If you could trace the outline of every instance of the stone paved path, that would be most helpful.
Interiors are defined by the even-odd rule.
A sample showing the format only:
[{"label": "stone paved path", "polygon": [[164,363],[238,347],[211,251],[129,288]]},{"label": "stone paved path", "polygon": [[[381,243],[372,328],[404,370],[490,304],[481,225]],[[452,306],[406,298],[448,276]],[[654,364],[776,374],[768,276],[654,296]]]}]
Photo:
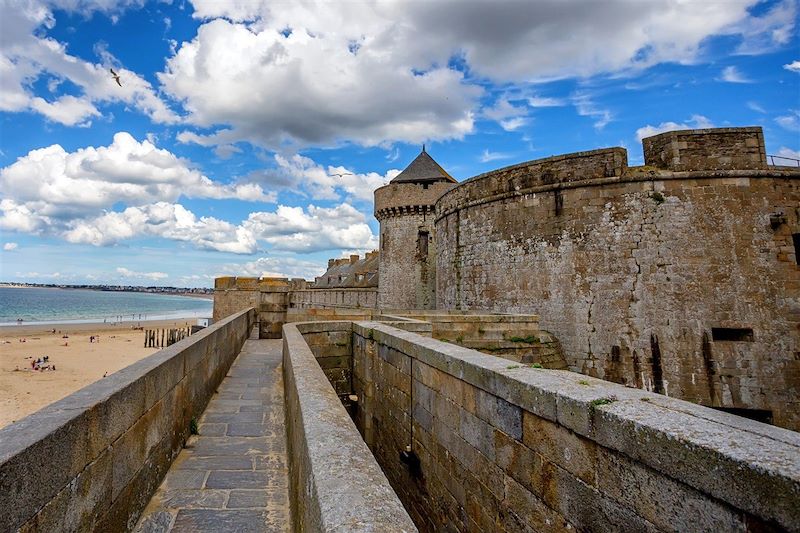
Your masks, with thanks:
[{"label": "stone paved path", "polygon": [[280,340],[255,340],[251,338],[246,343],[200,420],[199,435],[191,438],[172,466],[144,513],[136,529],[140,532],[252,532],[290,531],[291,527],[288,494],[288,471]]}]

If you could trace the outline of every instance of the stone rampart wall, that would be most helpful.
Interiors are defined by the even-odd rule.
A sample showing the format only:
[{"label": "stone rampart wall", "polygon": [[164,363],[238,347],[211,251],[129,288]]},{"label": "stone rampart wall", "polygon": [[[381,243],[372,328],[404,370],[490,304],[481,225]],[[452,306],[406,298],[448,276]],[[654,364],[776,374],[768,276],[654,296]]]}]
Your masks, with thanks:
[{"label": "stone rampart wall", "polygon": [[[420,531],[723,531],[800,530],[800,441],[799,434],[685,402],[569,372],[508,365],[509,361],[372,322],[353,323],[354,389],[359,398],[356,424]],[[408,444],[419,461],[418,471],[399,459]],[[339,469],[346,453],[331,458],[330,468]]]},{"label": "stone rampart wall", "polygon": [[611,178],[621,176],[627,168],[627,151],[622,148],[609,148],[573,153],[525,162],[479,175],[463,182],[440,198],[436,205],[436,214],[437,218],[475,202],[480,203],[492,200],[495,196],[507,193],[513,194],[523,190],[539,187],[555,188],[580,181],[601,178]]},{"label": "stone rampart wall", "polygon": [[343,307],[373,309],[377,308],[377,289],[373,288],[354,288],[350,289],[319,289],[293,290],[289,295],[288,302],[290,308],[310,308]]},{"label": "stone rampart wall", "polygon": [[189,435],[191,418],[199,417],[249,335],[255,314],[246,309],[84,388],[0,430],[0,531],[123,531],[131,529]]},{"label": "stone rampart wall", "polygon": [[442,197],[437,214],[437,308],[538,314],[542,328],[553,333],[560,341],[571,370],[715,407],[736,409],[789,428],[800,429],[800,270],[792,235],[800,232],[800,170],[753,170],[686,172],[655,171],[646,168],[630,169],[621,177],[579,180],[575,182],[525,188],[525,184],[541,183],[535,176],[508,181],[503,168],[493,177],[470,180]]},{"label": "stone rampart wall", "polygon": [[672,131],[643,139],[645,165],[678,171],[697,170],[754,169],[768,168],[763,134],[760,127],[726,128]]},{"label": "stone rampart wall", "polygon": [[[283,329],[284,346],[283,359],[290,466],[290,497],[296,532],[310,532],[377,531],[389,533],[413,532],[417,530],[367,447],[363,441],[316,360],[314,354],[295,324],[286,324]],[[308,334],[322,336],[327,328],[315,323]],[[335,323],[329,328],[334,339],[338,336],[340,325]]]}]

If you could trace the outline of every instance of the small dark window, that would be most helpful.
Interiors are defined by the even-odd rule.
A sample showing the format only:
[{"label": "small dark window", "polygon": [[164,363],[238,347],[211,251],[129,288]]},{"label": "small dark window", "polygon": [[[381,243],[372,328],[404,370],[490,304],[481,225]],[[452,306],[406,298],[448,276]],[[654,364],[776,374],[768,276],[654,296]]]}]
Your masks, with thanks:
[{"label": "small dark window", "polygon": [[563,208],[563,196],[561,190],[555,190],[554,195],[555,215],[558,216],[562,214]]},{"label": "small dark window", "polygon": [[713,409],[725,412],[767,424],[773,424],[773,416],[772,411],[768,410],[743,408],[723,407],[713,407]]},{"label": "small dark window", "polygon": [[417,251],[418,257],[422,258],[426,258],[428,254],[429,236],[429,232],[425,231],[419,231],[418,235],[417,246]]},{"label": "small dark window", "polygon": [[800,233],[792,233],[793,247],[794,245],[796,263],[800,266]]},{"label": "small dark window", "polygon": [[429,184],[427,183],[423,183],[423,189],[427,189],[426,190],[429,188]]},{"label": "small dark window", "polygon": [[712,328],[712,339],[715,341],[736,341],[753,342],[753,332],[752,328]]}]

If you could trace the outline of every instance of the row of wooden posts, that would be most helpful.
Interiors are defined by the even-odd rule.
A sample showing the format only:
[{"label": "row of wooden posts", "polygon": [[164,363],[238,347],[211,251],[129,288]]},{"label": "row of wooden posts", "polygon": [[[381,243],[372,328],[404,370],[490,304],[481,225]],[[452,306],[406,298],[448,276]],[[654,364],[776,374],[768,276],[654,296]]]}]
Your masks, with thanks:
[{"label": "row of wooden posts", "polygon": [[149,330],[145,330],[145,334],[144,347],[165,347],[175,343],[191,335],[191,327],[189,326],[179,328],[161,329]]}]

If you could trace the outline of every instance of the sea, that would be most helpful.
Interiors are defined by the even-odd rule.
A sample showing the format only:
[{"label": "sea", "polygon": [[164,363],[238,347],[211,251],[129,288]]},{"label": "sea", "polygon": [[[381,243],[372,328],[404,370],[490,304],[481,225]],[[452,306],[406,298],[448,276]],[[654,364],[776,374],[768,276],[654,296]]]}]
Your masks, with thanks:
[{"label": "sea", "polygon": [[18,319],[22,319],[21,324],[43,324],[115,322],[137,320],[164,320],[176,318],[203,318],[212,316],[213,304],[211,299],[149,293],[104,291],[80,289],[38,288],[22,288],[0,287],[0,326],[19,325]]}]

